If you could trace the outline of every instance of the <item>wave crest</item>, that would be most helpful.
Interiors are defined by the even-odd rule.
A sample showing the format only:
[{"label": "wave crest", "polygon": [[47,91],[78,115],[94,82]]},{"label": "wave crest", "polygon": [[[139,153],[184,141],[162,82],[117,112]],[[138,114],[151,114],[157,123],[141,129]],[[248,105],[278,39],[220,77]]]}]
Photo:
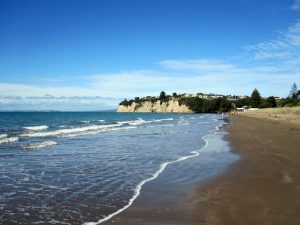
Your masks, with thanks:
[{"label": "wave crest", "polygon": [[0,139],[0,144],[2,144],[14,142],[18,141],[20,139],[17,137],[10,137],[8,138],[4,138]]},{"label": "wave crest", "polygon": [[45,142],[36,143],[25,146],[23,148],[27,149],[31,149],[42,148],[58,144],[54,141],[43,141]]},{"label": "wave crest", "polygon": [[98,132],[105,131],[109,128],[112,128],[120,126],[119,124],[112,124],[110,125],[94,125],[82,127],[72,128],[59,129],[57,130],[45,132],[26,133],[19,136],[24,137],[37,137],[64,136],[69,136],[67,135],[75,136],[84,135],[88,132]]},{"label": "wave crest", "polygon": [[26,126],[22,128],[26,130],[31,130],[35,131],[40,130],[44,130],[50,128],[46,125],[43,125],[39,126]]},{"label": "wave crest", "polygon": [[0,134],[0,139],[7,138],[8,135],[6,134]]}]

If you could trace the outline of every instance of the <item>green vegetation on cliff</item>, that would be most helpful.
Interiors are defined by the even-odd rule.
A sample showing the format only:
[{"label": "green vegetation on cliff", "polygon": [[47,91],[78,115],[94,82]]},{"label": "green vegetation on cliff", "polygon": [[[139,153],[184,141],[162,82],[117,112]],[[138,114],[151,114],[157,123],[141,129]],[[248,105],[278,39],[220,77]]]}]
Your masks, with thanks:
[{"label": "green vegetation on cliff", "polygon": [[171,100],[176,101],[178,101],[179,105],[185,105],[189,107],[189,109],[196,113],[218,113],[227,112],[231,111],[234,107],[234,106],[231,101],[227,100],[225,97],[221,98],[209,99],[204,99],[197,97],[183,97],[182,95],[178,95],[175,93],[172,94],[172,96],[168,95],[166,95],[166,93],[162,91],[159,97],[155,97],[147,96],[148,97],[140,98],[136,97],[136,98],[128,101],[126,99],[120,103],[120,105],[127,106],[131,106],[134,101],[139,107],[143,102],[147,102],[150,101],[153,103],[159,101],[160,101],[160,105],[161,104],[165,102],[166,103]]},{"label": "green vegetation on cliff", "polygon": [[188,106],[191,110],[197,113],[218,113],[227,112],[231,111],[234,107],[233,103],[225,98],[205,99],[200,98],[196,97],[182,97],[178,99],[179,105],[183,104]]},{"label": "green vegetation on cliff", "polygon": [[217,96],[213,94],[207,95],[200,93],[196,95],[188,94],[183,94],[181,95],[174,92],[172,95],[167,95],[163,90],[158,97],[149,96],[142,98],[136,97],[135,99],[122,101],[119,105],[126,106],[126,107],[131,106],[133,102],[136,103],[137,108],[141,106],[143,102],[150,102],[154,104],[159,101],[161,105],[164,103],[168,104],[169,101],[178,101],[179,106],[183,105],[188,106],[189,109],[196,113],[218,113],[229,112],[234,109],[243,107],[245,106],[255,108],[269,108],[291,106],[300,106],[300,90],[297,89],[296,83],[294,83],[291,88],[288,98],[280,98],[272,96],[264,98],[260,95],[259,91],[255,88],[252,93],[251,97],[245,96],[234,96],[237,97],[233,99],[231,95],[227,96]]}]

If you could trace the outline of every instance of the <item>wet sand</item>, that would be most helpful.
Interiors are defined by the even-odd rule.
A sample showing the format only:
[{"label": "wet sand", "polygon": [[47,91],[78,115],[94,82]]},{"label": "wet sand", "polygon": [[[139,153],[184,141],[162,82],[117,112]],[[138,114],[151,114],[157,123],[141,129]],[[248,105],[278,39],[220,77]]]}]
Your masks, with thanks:
[{"label": "wet sand", "polygon": [[225,173],[215,178],[198,183],[188,190],[175,190],[170,192],[159,187],[155,188],[155,184],[143,191],[141,195],[130,208],[104,224],[140,225],[182,225],[186,224],[213,225],[251,225],[255,224],[276,225],[293,225],[300,224],[300,127],[298,123],[300,118],[297,110],[292,112],[288,117],[286,111],[272,111],[272,115],[266,110],[247,113],[231,116],[232,124],[226,129],[230,132],[226,139],[230,141],[233,152],[241,156],[240,160],[228,168]]}]

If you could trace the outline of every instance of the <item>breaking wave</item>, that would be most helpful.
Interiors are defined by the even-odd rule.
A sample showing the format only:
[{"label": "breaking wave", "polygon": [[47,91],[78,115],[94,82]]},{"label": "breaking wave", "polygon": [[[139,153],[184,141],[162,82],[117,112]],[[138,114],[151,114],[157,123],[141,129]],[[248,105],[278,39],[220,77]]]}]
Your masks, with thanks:
[{"label": "breaking wave", "polygon": [[43,141],[45,142],[35,143],[32,144],[22,147],[26,149],[31,149],[42,148],[58,144],[54,141]]},{"label": "breaking wave", "polygon": [[69,128],[61,129],[50,131],[45,132],[25,133],[20,135],[20,137],[48,137],[67,136],[76,136],[83,135],[91,133],[95,133],[109,130],[113,128],[120,127],[120,125],[118,124],[112,124],[108,125],[94,125],[82,127],[73,128]]},{"label": "breaking wave", "polygon": [[8,138],[1,138],[0,140],[0,144],[2,144],[14,142],[18,141],[20,139],[17,137],[10,137]]},{"label": "breaking wave", "polygon": [[0,139],[6,138],[8,135],[6,134],[0,134]]},{"label": "breaking wave", "polygon": [[27,126],[23,127],[23,129],[35,131],[40,130],[45,130],[49,128],[49,127],[45,125],[40,125],[42,126]]}]

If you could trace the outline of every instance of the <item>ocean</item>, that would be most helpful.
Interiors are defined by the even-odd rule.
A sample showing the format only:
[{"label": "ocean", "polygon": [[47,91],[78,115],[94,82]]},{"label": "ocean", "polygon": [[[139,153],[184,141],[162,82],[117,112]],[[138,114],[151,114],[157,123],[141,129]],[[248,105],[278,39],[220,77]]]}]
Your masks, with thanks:
[{"label": "ocean", "polygon": [[[91,112],[0,112],[0,224],[98,224],[127,209],[140,194],[145,184],[153,182],[159,177],[172,172],[171,181],[179,187],[186,185],[190,182],[197,182],[219,173],[231,163],[238,158],[230,152],[230,146],[222,139],[226,132],[220,128],[225,123],[221,115],[211,114],[161,114],[139,113]],[[182,161],[191,163],[187,166],[179,166]]]}]

